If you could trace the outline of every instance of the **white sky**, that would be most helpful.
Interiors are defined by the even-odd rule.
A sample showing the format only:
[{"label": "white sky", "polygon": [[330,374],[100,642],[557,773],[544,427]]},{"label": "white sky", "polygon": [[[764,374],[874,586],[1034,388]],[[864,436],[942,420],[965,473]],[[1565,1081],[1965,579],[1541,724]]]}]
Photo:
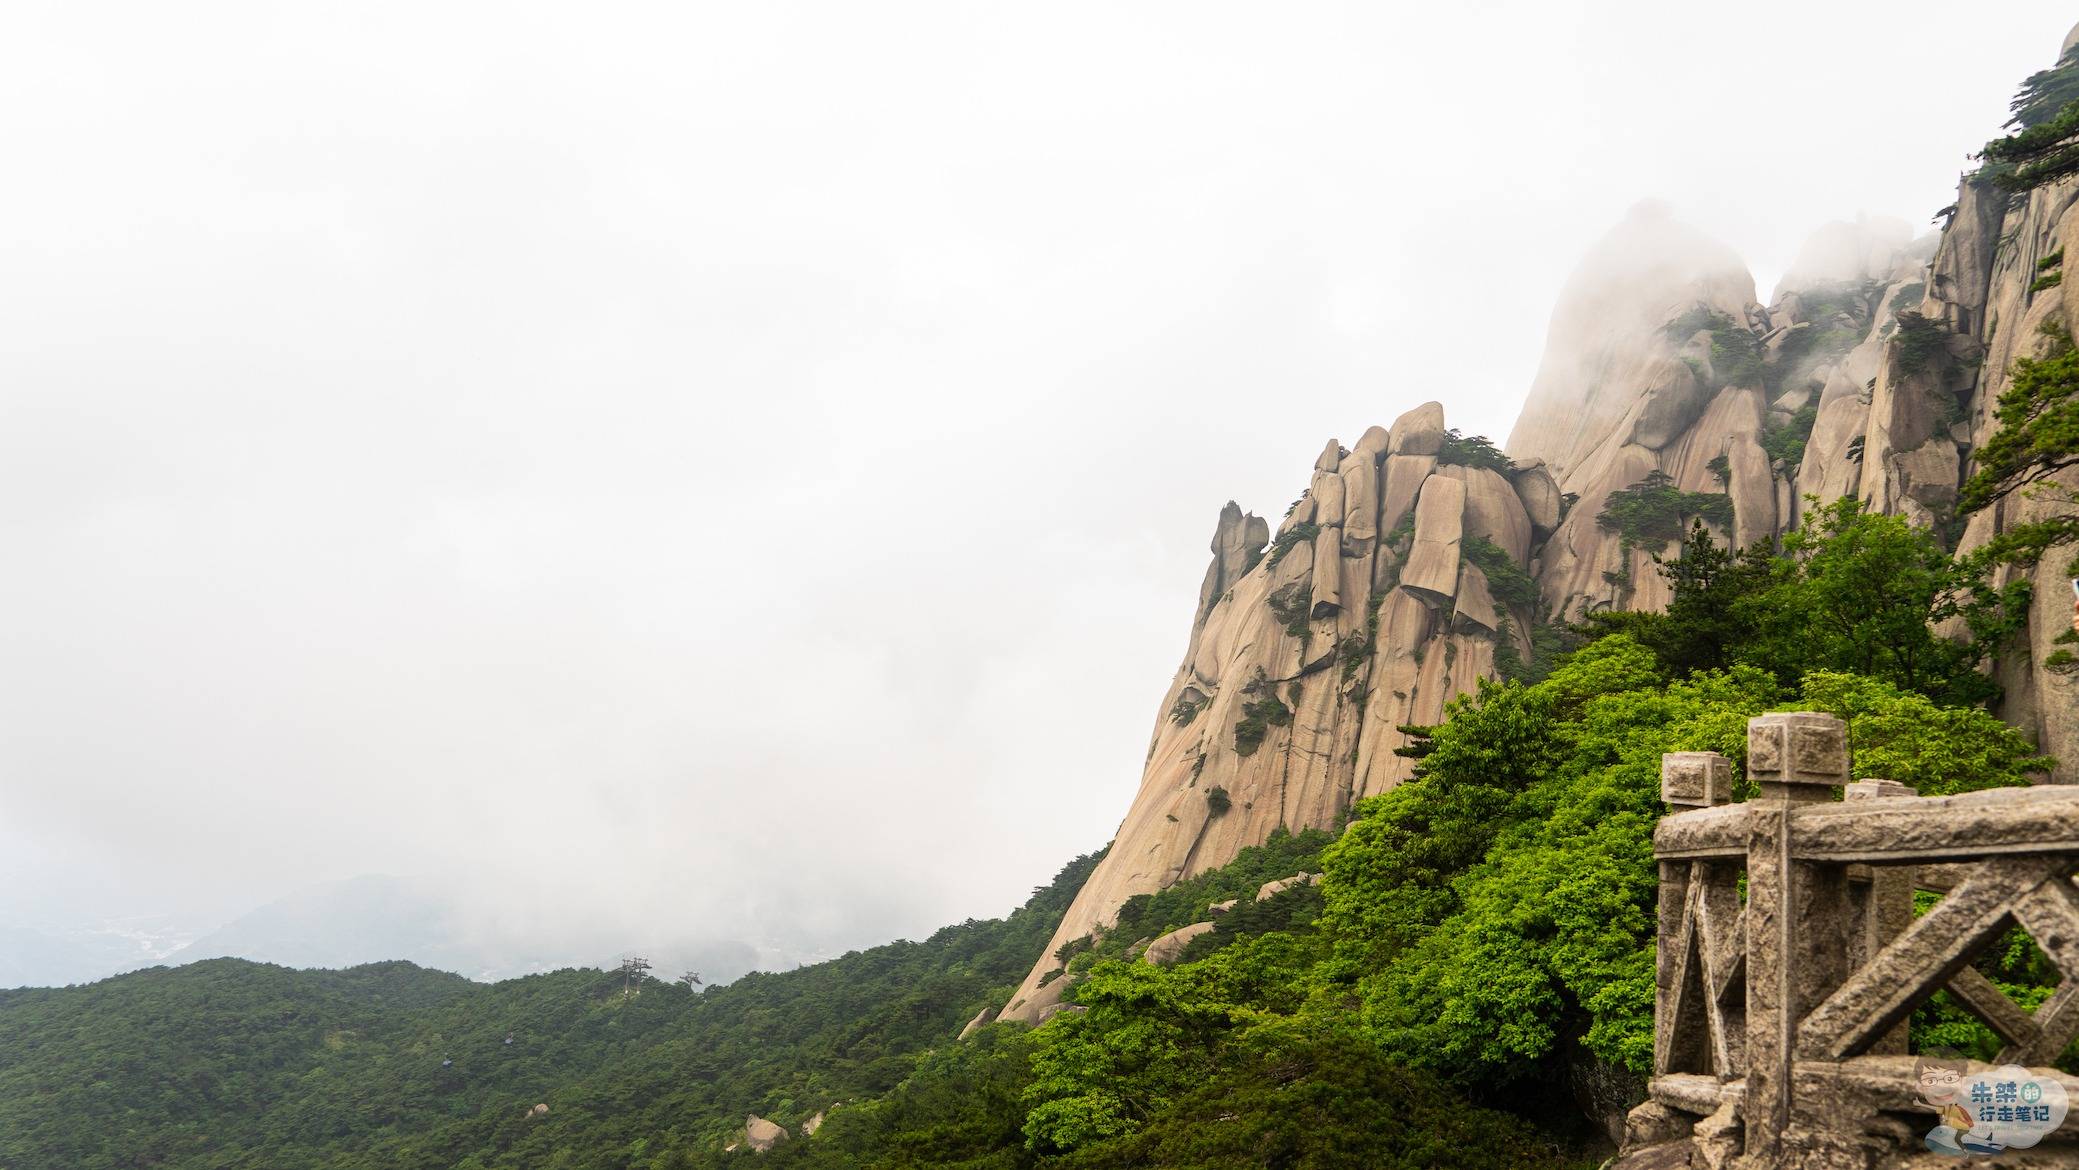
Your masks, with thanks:
[{"label": "white sky", "polygon": [[0,541],[0,912],[231,914],[307,883],[371,871],[468,873],[526,930],[620,919],[633,939],[680,929],[817,946],[864,944],[1010,908],[1070,856],[1103,843],[1127,806],[1225,499],[1275,518],[1323,444],[1437,397],[1454,426],[1504,437],[1532,378],[1555,292],[1591,241],[1649,195],[1748,256],[1765,291],[1814,226],[1867,211],[1925,225],[2025,74],[2049,64],[2074,12],[2033,0],[1971,17],[1931,0],[1710,8],[1658,3],[1364,4],[379,4],[10,4],[0,26]]}]

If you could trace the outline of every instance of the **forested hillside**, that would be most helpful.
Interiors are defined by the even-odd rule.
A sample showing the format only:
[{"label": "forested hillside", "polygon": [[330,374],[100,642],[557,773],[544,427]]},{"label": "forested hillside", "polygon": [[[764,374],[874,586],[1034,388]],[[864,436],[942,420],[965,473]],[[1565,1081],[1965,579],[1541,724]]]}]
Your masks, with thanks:
[{"label": "forested hillside", "polygon": [[[948,926],[923,942],[897,942],[782,974],[754,974],[714,989],[651,980],[629,997],[618,973],[573,969],[487,985],[397,962],[336,971],[299,971],[226,959],[133,973],[82,987],[0,992],[0,1166],[10,1170],[155,1166],[345,1167],[466,1165],[595,1166],[652,1165],[651,1152],[718,1148],[753,1110],[793,1123],[832,1102],[887,1091],[909,1072],[916,1052],[949,1039],[985,1002],[1002,996],[1030,962],[1097,857],[1076,859],[1009,918]],[[546,1118],[522,1119],[537,1102],[551,1106]]]},{"label": "forested hillside", "polygon": [[[663,1170],[758,1158],[776,1167],[1562,1166],[1594,1161],[1606,1126],[1634,1099],[1651,1050],[1655,881],[1651,850],[1661,752],[1711,749],[1740,760],[1748,716],[1790,706],[1846,717],[1859,775],[1890,776],[1929,794],[2025,783],[2046,764],[2019,733],[1975,706],[1981,644],[1937,639],[1926,620],[1955,597],[1962,574],[1931,533],[1847,502],[1829,507],[1784,550],[1729,554],[1699,524],[1663,566],[1674,600],[1666,614],[1605,616],[1582,630],[1547,678],[1489,683],[1416,738],[1417,778],[1361,805],[1345,832],[1279,835],[1222,869],[1129,903],[1116,927],[1063,948],[1069,1008],[1038,1027],[999,1023],[954,1040],[976,1008],[1003,1001],[1097,858],[1079,858],[1014,915],[706,991],[652,981],[631,997],[613,972],[569,971],[486,986],[402,964],[308,973],[224,960],[0,997],[0,1165],[10,1170],[135,1167],[568,1167]],[[2035,946],[2018,933],[1978,963],[2022,1003],[2041,1002],[2052,979]],[[1140,961],[1137,947],[1233,898],[1238,904],[1170,967]],[[1990,1033],[1939,1001],[1915,1021],[1921,1040],[1991,1053]],[[770,1153],[726,1152],[753,1112],[797,1134]],[[1971,624],[2002,637],[1997,596],[1965,605]],[[1324,875],[1254,902],[1261,882],[1305,871]],[[829,1120],[811,1137],[800,1124],[819,1112]]]}]

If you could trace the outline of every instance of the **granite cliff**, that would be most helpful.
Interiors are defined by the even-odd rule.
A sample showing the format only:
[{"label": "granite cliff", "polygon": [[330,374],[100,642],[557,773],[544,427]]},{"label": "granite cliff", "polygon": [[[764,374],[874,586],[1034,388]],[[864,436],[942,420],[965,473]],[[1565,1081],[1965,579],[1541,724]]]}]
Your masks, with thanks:
[{"label": "granite cliff", "polygon": [[[1332,827],[1351,804],[1408,776],[1401,725],[1437,722],[1447,701],[1531,653],[1533,630],[1602,609],[1659,609],[1669,594],[1653,563],[1695,518],[1738,547],[1778,539],[1811,506],[1848,495],[1935,529],[1964,553],[2047,505],[2017,496],[1959,522],[1954,505],[2017,357],[2041,355],[2056,343],[2046,324],[2079,335],[2079,309],[2061,289],[2062,257],[2079,254],[2079,178],[2014,195],[1968,175],[1941,231],[1916,237],[1903,223],[1863,219],[1814,232],[1765,306],[1740,258],[1653,204],[1643,204],[1591,249],[1558,299],[1539,370],[1503,453],[1446,430],[1442,405],[1427,402],[1345,448],[1331,439],[1315,461],[1309,486],[1276,528],[1230,502],[1220,515],[1183,662],[1164,697],[1141,785],[1107,855],[1076,898],[1047,952],[1004,1008],[1004,1019],[1043,1020],[1061,1001],[1059,946],[1108,927],[1122,902],[1222,864],[1279,828]],[[2045,663],[2070,621],[2062,554],[2036,568],[2028,634],[1999,662],[2000,715],[2033,734],[2046,754],[2079,761],[2079,728],[2070,673]],[[2059,481],[2079,488],[2079,468]]]},{"label": "granite cliff", "polygon": [[[1220,513],[1184,659],[1164,696],[1141,785],[1109,851],[1078,895],[1047,950],[1105,928],[1126,899],[1221,865],[1279,828],[1328,827],[1353,803],[1405,779],[1413,762],[1393,752],[1407,742],[1401,725],[1437,722],[1447,702],[1495,672],[1497,660],[1522,659],[1538,606],[1528,567],[1533,551],[1559,523],[1560,495],[1541,467],[1513,469],[1494,448],[1447,431],[1443,408],[1431,401],[1403,414],[1390,428],[1372,427],[1348,447],[1330,439],[1315,460],[1308,487],[1276,527],[1230,502]],[[1059,964],[1044,958],[1013,996],[1003,1018],[1039,1020],[1060,1000]]]}]

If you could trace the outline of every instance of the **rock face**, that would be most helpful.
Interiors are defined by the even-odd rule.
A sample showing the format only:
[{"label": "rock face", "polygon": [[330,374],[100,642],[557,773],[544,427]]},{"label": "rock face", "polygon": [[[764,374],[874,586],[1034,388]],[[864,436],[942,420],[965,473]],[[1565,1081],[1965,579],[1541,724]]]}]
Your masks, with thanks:
[{"label": "rock face", "polygon": [[1142,961],[1159,966],[1174,964],[1193,940],[1214,930],[1216,924],[1209,922],[1199,922],[1182,927],[1153,941],[1142,954]]},{"label": "rock face", "polygon": [[1303,872],[1288,878],[1278,879],[1265,883],[1258,890],[1254,900],[1260,902],[1268,900],[1292,888],[1318,884],[1321,874]]},{"label": "rock face", "polygon": [[[1495,673],[1496,654],[1526,656],[1534,607],[1502,603],[1488,574],[1467,562],[1466,541],[1474,536],[1490,542],[1509,571],[1524,580],[1534,547],[1557,519],[1558,493],[1542,468],[1511,473],[1441,461],[1447,433],[1443,408],[1432,401],[1405,412],[1390,428],[1372,427],[1350,448],[1329,441],[1314,460],[1305,494],[1276,530],[1230,503],[1216,521],[1208,569],[1183,662],[1162,702],[1141,785],[1108,853],[1076,898],[1045,953],[1110,926],[1123,901],[1221,865],[1278,829],[1327,828],[1355,801],[1387,790],[1407,777],[1413,762],[1393,752],[1407,741],[1400,725],[1435,723],[1447,702]],[[1068,978],[1050,956],[1035,967],[999,1018],[1034,1022],[1058,1004]],[[1173,941],[1180,932],[1149,944],[1151,962]]]},{"label": "rock face", "polygon": [[[1957,535],[1951,512],[1976,450],[1996,431],[1995,408],[2016,359],[2048,352],[2047,325],[2079,334],[2079,306],[2061,283],[2063,256],[2079,257],[2079,180],[2066,180],[2018,196],[1966,179],[1940,236],[1914,240],[1899,223],[1866,220],[1829,225],[1813,233],[1766,308],[1751,302],[1751,280],[1724,251],[1655,215],[1633,215],[1584,261],[1554,314],[1544,362],[1507,449],[1522,468],[1540,460],[1570,506],[1537,555],[1544,613],[1568,619],[1601,608],[1654,609],[1668,597],[1649,559],[1656,541],[1631,539],[1599,522],[1609,496],[1659,471],[1678,491],[1728,496],[1732,520],[1712,526],[1740,546],[1778,537],[1801,521],[1808,495],[1823,504],[1845,496],[1952,535],[1957,552],[1976,550],[2011,525],[2038,517],[2045,503],[2013,497],[1971,516]],[[2032,732],[2041,750],[2065,761],[2060,780],[2079,762],[2079,678],[2043,666],[2071,621],[2061,553],[2036,568],[2027,646],[2006,654],[1998,666],[2002,717]],[[1536,534],[1542,529],[1543,488],[1529,469],[1514,475]],[[2077,469],[2053,480],[2079,489]]]},{"label": "rock face", "polygon": [[[1752,278],[1727,251],[1659,214],[1635,214],[1598,245],[1569,284],[1554,315],[1541,370],[1507,448],[1520,464],[1544,462],[1515,476],[1528,511],[1545,512],[1543,475],[1552,480],[1562,513],[1544,547],[1538,577],[1548,615],[1570,621],[1597,609],[1654,609],[1669,599],[1650,557],[1670,546],[1667,533],[1619,532],[1603,519],[1610,496],[1660,475],[1692,504],[1718,497],[1718,504],[1692,509],[1723,539],[1741,546],[1772,539],[1794,520],[1801,493],[1827,484],[1836,496],[1861,486],[1849,449],[1867,427],[1872,402],[1868,389],[1896,303],[1915,297],[1932,240],[1913,242],[1901,223],[1866,221],[1828,225],[1809,240],[1768,308],[1754,302]],[[1932,415],[1915,395],[1887,412],[1914,447],[1932,443],[1902,472],[1928,508],[1955,485],[1936,486],[1951,453],[1936,441]]]},{"label": "rock face", "polygon": [[770,1121],[755,1115],[750,1115],[746,1118],[743,1144],[753,1151],[760,1153],[767,1152],[777,1145],[788,1140],[790,1135],[786,1129]]},{"label": "rock face", "polygon": [[[1230,503],[1220,514],[1184,660],[1164,698],[1141,784],[1109,851],[1073,903],[1046,952],[1109,927],[1123,901],[1223,864],[1277,828],[1328,827],[1355,801],[1391,788],[1409,775],[1399,725],[1429,723],[1509,656],[1527,657],[1533,626],[1604,609],[1661,609],[1670,596],[1652,561],[1679,533],[1624,530],[1607,506],[1615,492],[1675,493],[1681,510],[1739,547],[1776,539],[1799,521],[1807,494],[1824,502],[1850,495],[1923,524],[1943,519],[1994,424],[1992,411],[2016,358],[2045,352],[2047,323],[2079,333],[2079,305],[2039,278],[2079,251],[2079,178],[2014,197],[1966,182],[1946,229],[1915,241],[1900,224],[1859,219],[1817,231],[1764,307],[1742,262],[1650,204],[1637,209],[1586,257],[1552,314],[1544,357],[1500,470],[1459,463],[1439,403],[1424,403],[1345,448],[1331,440],[1313,463],[1306,492],[1276,529]],[[2037,568],[2028,647],[2000,664],[2004,717],[2034,732],[2041,750],[2079,765],[2079,679],[2041,665],[2070,621],[2060,555]],[[1031,1022],[1058,1008],[1068,979],[1050,957],[1036,965],[1000,1017]],[[2017,497],[1972,517],[1957,539],[1969,551],[2046,505]],[[2079,468],[2059,480],[2079,489]]]},{"label": "rock face", "polygon": [[[957,1038],[963,1040],[976,1031],[985,1026],[995,1018],[996,1009],[992,1007],[985,1007],[965,1025]],[[805,1132],[814,1132],[805,1127]]]}]

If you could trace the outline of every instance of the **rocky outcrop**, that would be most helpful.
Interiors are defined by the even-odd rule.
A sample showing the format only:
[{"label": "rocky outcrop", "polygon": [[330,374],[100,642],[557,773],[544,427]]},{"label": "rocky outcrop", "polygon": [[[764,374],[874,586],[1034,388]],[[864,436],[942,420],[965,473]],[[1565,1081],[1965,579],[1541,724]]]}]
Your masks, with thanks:
[{"label": "rocky outcrop", "polygon": [[[2063,291],[2037,279],[2059,253],[2079,257],[2079,180],[2014,198],[1967,183],[1939,241],[1878,220],[1829,225],[1814,234],[1764,307],[1746,268],[1731,252],[1651,205],[1641,205],[1588,254],[1555,306],[1540,368],[1498,468],[1450,439],[1442,405],[1426,402],[1346,447],[1329,440],[1316,456],[1302,497],[1276,528],[1230,503],[1220,514],[1184,660],[1164,697],[1139,788],[1107,854],[1071,905],[1046,953],[1110,927],[1122,902],[1223,864],[1276,829],[1330,826],[1354,803],[1408,777],[1401,726],[1429,724],[1508,655],[1527,657],[1534,626],[1606,609],[1660,609],[1671,596],[1653,560],[1678,534],[1628,530],[1607,505],[1619,491],[1663,492],[1733,545],[1773,541],[1799,521],[1807,495],[1824,502],[1848,495],[1927,524],[1943,519],[1992,424],[1992,408],[2015,357],[2043,352],[2045,322],[2079,327]],[[2040,665],[2070,620],[2059,557],[2037,569],[2029,651],[2001,664],[2006,716],[2036,731],[2043,750],[2079,762],[2079,683]],[[1069,975],[1044,958],[1013,995],[1001,1018],[1032,1021],[1058,1008]],[[2017,498],[1971,518],[1959,538],[1968,551],[2045,505]]]},{"label": "rocky outcrop", "polygon": [[1291,877],[1270,881],[1259,887],[1254,899],[1259,902],[1266,901],[1292,888],[1318,884],[1320,877],[1319,873],[1302,872]]},{"label": "rocky outcrop", "polygon": [[[1527,570],[1541,531],[1551,531],[1563,502],[1543,468],[1499,470],[1449,461],[1443,408],[1432,401],[1409,410],[1388,427],[1370,427],[1352,446],[1327,441],[1313,462],[1306,493],[1275,529],[1230,503],[1216,521],[1210,564],[1183,663],[1163,699],[1141,784],[1109,851],[1078,894],[1045,953],[1109,928],[1124,901],[1224,864],[1277,829],[1330,828],[1357,801],[1405,780],[1413,762],[1393,752],[1408,741],[1400,727],[1437,722],[1448,702],[1494,673],[1500,643],[1521,658],[1535,613],[1499,602],[1485,574],[1466,559],[1466,538],[1486,539],[1519,572]],[[1011,998],[1000,1018],[1036,1022],[1058,1002],[1070,976],[1051,957],[1039,963]],[[1183,945],[1172,935],[1149,944],[1146,958]]]},{"label": "rocky outcrop", "polygon": [[993,1007],[983,1007],[963,1028],[957,1038],[963,1040],[976,1031],[990,1023],[995,1017],[997,1010]]},{"label": "rocky outcrop", "polygon": [[[1698,508],[1720,538],[1742,546],[1773,539],[1795,518],[1805,473],[1840,494],[1861,489],[1861,472],[1849,472],[1873,413],[1870,389],[1892,304],[1912,296],[1932,241],[1913,242],[1899,223],[1872,221],[1830,225],[1813,235],[1767,308],[1753,301],[1751,276],[1723,249],[1661,215],[1635,216],[1599,244],[1566,289],[1532,396],[1510,439],[1509,452],[1522,463],[1542,458],[1561,498],[1575,499],[1544,546],[1538,577],[1548,615],[1567,621],[1601,608],[1658,609],[1669,595],[1650,558],[1672,543],[1666,533],[1623,532],[1604,518],[1610,496],[1660,474],[1686,498],[1724,496],[1731,522]],[[1878,410],[1923,451],[1898,475],[1916,478],[1901,498],[1937,500],[1941,494],[1925,477],[1937,471],[1944,453],[1934,434],[1932,398],[1901,392]],[[1663,250],[1651,264],[1632,253],[1649,244]],[[1810,434],[1802,459],[1791,455]],[[1531,473],[1517,472],[1519,494]],[[1544,492],[1534,483],[1525,500]]]},{"label": "rocky outcrop", "polygon": [[1175,963],[1193,940],[1214,930],[1216,925],[1211,922],[1200,922],[1184,926],[1151,942],[1142,954],[1142,961],[1153,965],[1166,966]]},{"label": "rocky outcrop", "polygon": [[742,1144],[754,1152],[763,1153],[770,1151],[775,1146],[788,1140],[790,1136],[786,1129],[766,1119],[750,1114],[746,1119]]}]

